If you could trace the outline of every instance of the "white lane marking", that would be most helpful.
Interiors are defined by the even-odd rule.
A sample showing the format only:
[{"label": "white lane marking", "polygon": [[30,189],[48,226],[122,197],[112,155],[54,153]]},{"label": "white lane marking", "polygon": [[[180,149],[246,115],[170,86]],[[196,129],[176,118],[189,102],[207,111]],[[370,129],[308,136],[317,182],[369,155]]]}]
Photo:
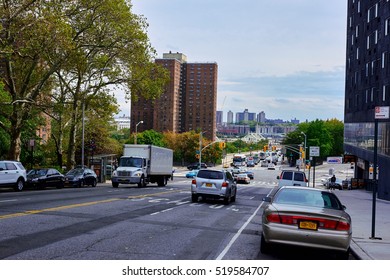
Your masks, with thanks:
[{"label": "white lane marking", "polygon": [[[256,215],[264,203],[265,202],[262,202],[255,211],[232,238],[229,243],[224,249],[217,257],[216,260],[222,260],[223,258],[230,249],[234,243],[241,234],[242,232]],[[268,196],[272,191],[272,190],[266,195]]]},{"label": "white lane marking", "polygon": [[17,199],[13,199],[11,200],[1,200],[0,203],[7,202],[13,202],[17,201]]},{"label": "white lane marking", "polygon": [[164,210],[156,212],[150,214],[151,216],[166,212],[173,210],[175,208],[169,208]]}]

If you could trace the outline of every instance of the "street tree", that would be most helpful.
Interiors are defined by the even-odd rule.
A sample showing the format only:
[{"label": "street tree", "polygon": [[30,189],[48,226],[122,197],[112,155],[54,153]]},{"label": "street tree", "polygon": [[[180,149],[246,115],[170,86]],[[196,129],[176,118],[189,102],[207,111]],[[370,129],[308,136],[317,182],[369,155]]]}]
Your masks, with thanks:
[{"label": "street tree", "polygon": [[[81,119],[81,108],[102,92],[109,94],[109,87],[120,86],[128,97],[135,100],[138,94],[151,98],[159,97],[167,78],[166,72],[152,61],[155,51],[150,45],[146,32],[147,25],[145,19],[132,13],[130,1],[120,0],[36,1],[32,0],[4,1],[0,8],[3,24],[2,36],[0,36],[0,51],[5,71],[4,78],[6,91],[9,97],[8,107],[0,112],[10,122],[0,121],[0,126],[10,137],[9,158],[19,159],[21,148],[21,134],[25,121],[30,118],[34,107],[42,106],[49,110],[48,105],[55,100],[63,100],[64,109],[56,112],[70,114],[60,123],[69,125],[68,156],[68,165],[75,165],[74,159],[76,136]],[[58,141],[58,149],[60,154],[62,142]],[[58,90],[62,86],[62,91]]]}]

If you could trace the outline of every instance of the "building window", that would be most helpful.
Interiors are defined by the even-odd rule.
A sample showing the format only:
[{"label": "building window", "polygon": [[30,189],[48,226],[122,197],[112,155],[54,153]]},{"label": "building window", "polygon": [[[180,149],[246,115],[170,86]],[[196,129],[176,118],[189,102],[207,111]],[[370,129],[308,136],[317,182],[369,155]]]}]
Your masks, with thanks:
[{"label": "building window", "polygon": [[384,25],[385,32],[385,36],[389,35],[390,31],[390,18],[389,18],[385,20],[385,27]]}]

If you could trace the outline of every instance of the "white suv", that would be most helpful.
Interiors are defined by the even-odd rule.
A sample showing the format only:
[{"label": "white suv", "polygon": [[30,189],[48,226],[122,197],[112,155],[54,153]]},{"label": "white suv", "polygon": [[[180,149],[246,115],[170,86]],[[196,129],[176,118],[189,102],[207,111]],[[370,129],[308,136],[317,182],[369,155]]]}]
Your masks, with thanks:
[{"label": "white suv", "polygon": [[0,187],[13,187],[15,191],[22,191],[24,187],[26,180],[26,171],[22,164],[20,162],[16,161],[0,161]]}]

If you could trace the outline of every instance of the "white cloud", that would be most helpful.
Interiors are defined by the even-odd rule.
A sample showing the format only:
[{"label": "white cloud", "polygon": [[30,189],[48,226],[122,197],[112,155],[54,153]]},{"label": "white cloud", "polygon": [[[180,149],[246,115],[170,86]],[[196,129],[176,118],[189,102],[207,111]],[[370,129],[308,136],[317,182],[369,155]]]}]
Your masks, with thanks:
[{"label": "white cloud", "polygon": [[319,1],[307,0],[280,0],[276,1],[256,0],[172,0],[168,2],[159,0],[132,0],[134,12],[145,16],[150,25],[148,31],[150,40],[160,56],[165,52],[172,51],[186,54],[190,62],[214,61],[218,63],[218,109],[222,106],[224,111],[242,112],[247,109],[253,112],[265,111],[268,118],[288,119],[296,117],[301,120],[318,118],[325,119],[335,117],[343,120],[346,17],[346,2],[338,0]]}]

